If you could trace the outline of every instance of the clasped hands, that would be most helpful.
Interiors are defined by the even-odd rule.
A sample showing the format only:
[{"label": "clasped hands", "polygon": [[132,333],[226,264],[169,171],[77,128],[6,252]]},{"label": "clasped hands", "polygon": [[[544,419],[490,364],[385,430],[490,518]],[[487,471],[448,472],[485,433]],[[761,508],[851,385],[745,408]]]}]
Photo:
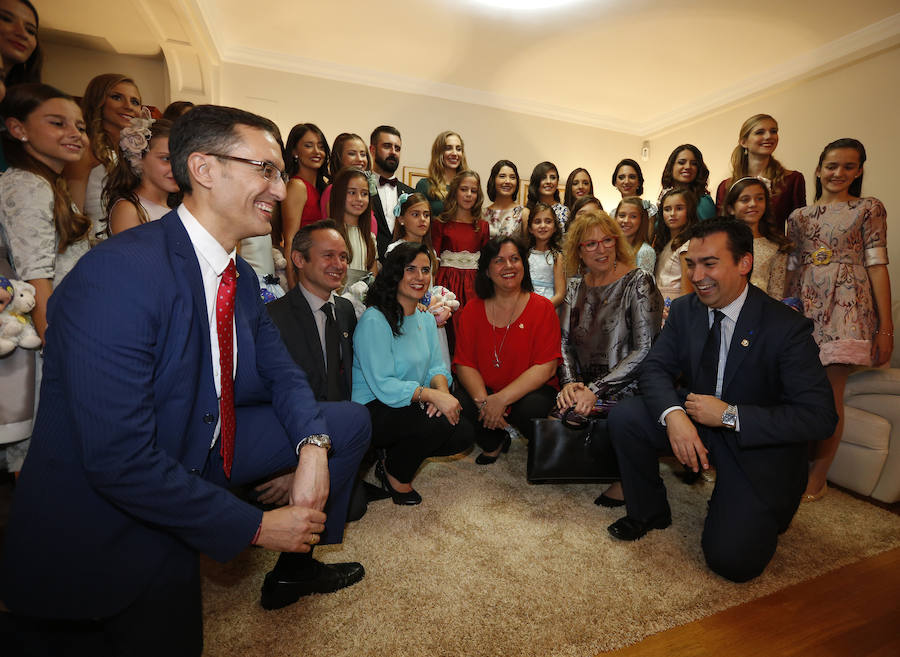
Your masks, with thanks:
[{"label": "clasped hands", "polygon": [[709,469],[708,451],[701,441],[694,422],[711,427],[723,427],[722,416],[728,404],[714,396],[689,393],[684,404],[685,411],[674,410],[665,417],[667,433],[673,453],[682,464],[696,472],[701,468],[705,470]]},{"label": "clasped hands", "polygon": [[582,382],[573,382],[565,384],[557,396],[557,405],[559,410],[563,411],[573,406],[575,413],[586,417],[590,414],[599,398]]},{"label": "clasped hands", "polygon": [[508,414],[508,404],[500,392],[473,399],[479,409],[478,418],[486,429],[505,429],[508,425],[506,418]]},{"label": "clasped hands", "polygon": [[324,529],[326,514],[322,511],[328,498],[330,482],[327,461],[327,452],[324,448],[309,444],[303,446],[300,451],[300,458],[296,471],[279,479],[278,487],[283,488],[286,476],[292,478],[288,497],[289,504],[270,511],[264,512],[257,544],[272,550],[294,552],[309,552],[313,546],[319,542],[321,533]]}]

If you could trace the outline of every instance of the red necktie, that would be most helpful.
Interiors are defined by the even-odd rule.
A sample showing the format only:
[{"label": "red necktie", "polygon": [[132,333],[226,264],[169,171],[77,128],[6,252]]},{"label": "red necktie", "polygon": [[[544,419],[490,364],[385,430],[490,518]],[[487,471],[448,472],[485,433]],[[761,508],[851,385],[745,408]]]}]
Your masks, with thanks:
[{"label": "red necktie", "polygon": [[216,319],[219,351],[221,391],[220,400],[220,438],[223,466],[226,477],[230,478],[234,452],[235,426],[233,368],[233,329],[234,303],[236,288],[236,270],[234,261],[230,260],[224,272],[218,289],[216,305]]}]

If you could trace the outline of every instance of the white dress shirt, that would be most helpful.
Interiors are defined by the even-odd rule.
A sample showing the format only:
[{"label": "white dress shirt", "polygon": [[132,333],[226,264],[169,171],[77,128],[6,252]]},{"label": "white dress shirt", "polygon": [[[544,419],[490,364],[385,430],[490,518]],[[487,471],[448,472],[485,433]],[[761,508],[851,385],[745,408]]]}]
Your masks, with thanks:
[{"label": "white dress shirt", "polygon": [[[204,291],[210,335],[211,356],[213,377],[217,398],[221,399],[221,378],[219,346],[216,318],[216,299],[223,272],[236,256],[236,251],[226,252],[219,242],[214,238],[182,204],[177,209],[177,213],[192,243],[199,264]],[[237,347],[237,332],[233,330],[233,378],[236,372],[238,354]],[[220,418],[214,430],[211,447],[215,444],[220,432]]]},{"label": "white dress shirt", "polygon": [[[393,234],[394,227],[396,220],[394,213],[394,209],[397,203],[399,195],[397,187],[389,184],[383,185],[379,184],[380,176],[376,181],[376,189],[384,211],[384,214],[390,233]],[[390,179],[396,180],[396,176],[391,176]]]},{"label": "white dress shirt", "polygon": [[333,292],[326,301],[309,291],[303,284],[301,280],[298,284],[301,292],[309,305],[318,330],[323,357],[327,375],[327,355],[325,345],[325,334],[326,314],[322,309],[325,305],[330,303],[332,307],[332,312],[335,316],[336,322],[336,306]]},{"label": "white dress shirt", "polygon": [[[724,373],[728,353],[738,318],[747,297],[749,286],[745,285],[743,291],[728,305],[720,309],[707,308],[708,318],[708,327],[712,326],[714,319],[714,310],[720,310],[724,316],[721,321],[721,337],[719,351],[715,397],[721,399],[723,384]],[[674,406],[664,410],[660,417],[660,423],[665,426],[665,417],[674,410],[685,410],[680,406]],[[739,432],[739,418],[734,429]]]}]

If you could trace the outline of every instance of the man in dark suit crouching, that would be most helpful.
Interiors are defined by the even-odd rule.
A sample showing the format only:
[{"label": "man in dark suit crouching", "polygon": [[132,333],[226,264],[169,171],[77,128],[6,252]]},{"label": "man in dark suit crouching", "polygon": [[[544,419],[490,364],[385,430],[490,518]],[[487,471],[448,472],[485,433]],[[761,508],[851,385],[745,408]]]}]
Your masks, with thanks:
[{"label": "man in dark suit crouching", "polygon": [[628,514],[608,527],[611,535],[620,540],[637,540],[651,530],[669,527],[672,518],[657,463],[658,454],[669,451],[694,472],[714,466],[718,474],[701,539],[707,565],[721,576],[740,583],[760,575],[775,553],[778,535],[787,530],[807,482],[807,441],[830,437],[837,421],[832,393],[814,341],[810,321],[749,283],[753,260],[753,235],[745,223],[717,218],[694,226],[686,258],[695,292],[674,301],[666,324],[641,369],[640,385],[643,396],[623,401],[609,415],[611,435],[621,471]]}]

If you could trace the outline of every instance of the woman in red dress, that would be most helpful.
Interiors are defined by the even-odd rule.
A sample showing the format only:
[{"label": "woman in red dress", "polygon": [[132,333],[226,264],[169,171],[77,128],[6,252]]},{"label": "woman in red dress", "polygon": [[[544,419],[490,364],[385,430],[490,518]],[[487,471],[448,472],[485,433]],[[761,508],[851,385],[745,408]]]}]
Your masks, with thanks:
[{"label": "woman in red dress", "polygon": [[520,238],[506,236],[491,239],[480,252],[475,286],[477,294],[457,317],[454,365],[461,388],[457,392],[465,416],[475,427],[476,441],[484,451],[475,460],[480,465],[492,464],[511,445],[507,425],[514,425],[528,440],[533,437],[531,418],[545,417],[554,405],[557,390],[556,370],[561,354],[560,324],[555,309],[549,300],[533,292],[528,265],[528,248]]}]

